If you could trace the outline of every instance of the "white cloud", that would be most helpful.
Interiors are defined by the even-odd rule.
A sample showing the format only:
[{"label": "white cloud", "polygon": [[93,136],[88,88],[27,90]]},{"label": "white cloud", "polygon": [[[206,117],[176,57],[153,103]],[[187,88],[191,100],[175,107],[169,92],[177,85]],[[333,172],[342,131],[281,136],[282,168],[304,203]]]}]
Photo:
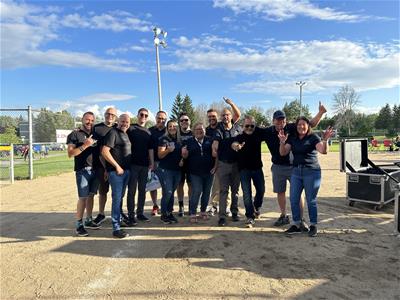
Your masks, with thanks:
[{"label": "white cloud", "polygon": [[252,13],[261,15],[264,19],[272,21],[282,21],[294,18],[298,16],[303,16],[321,20],[344,22],[359,22],[371,19],[379,19],[388,20],[388,18],[376,17],[344,12],[328,7],[321,8],[307,0],[298,1],[296,0],[249,0],[245,1],[237,0],[214,0],[214,7],[231,9],[235,14],[246,13]]},{"label": "white cloud", "polygon": [[186,48],[190,47],[200,49],[212,49],[218,46],[219,45],[225,45],[240,46],[243,44],[235,39],[219,37],[214,35],[203,34],[201,38],[194,38],[190,39],[185,36],[180,36],[180,37],[176,39],[172,39],[173,42],[177,45],[181,47]]},{"label": "white cloud", "polygon": [[[308,82],[306,91],[317,91],[329,88],[335,88],[344,84],[349,84],[359,90],[365,90],[394,87],[399,85],[399,43],[388,44],[360,43],[345,40],[323,41],[314,40],[310,41],[267,41],[263,47],[249,47],[245,46],[226,49],[213,43],[203,43],[202,39],[196,38],[192,39],[193,43],[186,37],[181,37],[178,42],[183,47],[175,52],[178,63],[164,66],[164,69],[178,71],[191,69],[198,70],[221,70],[246,74],[254,74],[260,77],[251,81],[238,84],[235,89],[244,92],[260,92],[264,93],[273,92],[281,94],[292,93],[299,89],[293,84],[300,79]],[[207,44],[207,48],[196,47],[203,44]]]},{"label": "white cloud", "polygon": [[112,55],[116,55],[120,53],[126,53],[130,51],[143,52],[155,51],[154,50],[153,48],[136,45],[132,45],[130,46],[126,46],[115,48],[107,49],[106,52],[107,54]]}]

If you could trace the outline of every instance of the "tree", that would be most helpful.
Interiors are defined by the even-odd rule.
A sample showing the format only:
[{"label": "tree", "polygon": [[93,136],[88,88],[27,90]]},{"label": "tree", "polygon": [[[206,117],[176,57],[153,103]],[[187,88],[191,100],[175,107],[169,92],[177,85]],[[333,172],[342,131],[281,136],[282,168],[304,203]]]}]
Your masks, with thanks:
[{"label": "tree", "polygon": [[333,100],[334,104],[333,107],[335,112],[337,116],[337,125],[340,127],[346,128],[348,136],[351,136],[352,118],[354,115],[354,110],[356,106],[360,103],[359,99],[360,97],[352,87],[348,85],[344,85],[346,86],[341,87],[337,93],[333,95]]},{"label": "tree", "polygon": [[195,115],[193,106],[191,98],[186,94],[183,100],[182,111],[186,113],[190,119],[192,124],[195,124],[197,121],[197,119]]},{"label": "tree", "polygon": [[74,120],[71,114],[67,111],[63,111],[59,113],[55,113],[49,110],[42,108],[40,112],[34,121],[34,126],[35,138],[37,142],[56,142],[56,129],[74,129]]},{"label": "tree", "polygon": [[[208,126],[208,122],[207,115],[208,106],[205,104],[199,104],[194,109],[194,111],[195,119],[198,121],[196,122],[200,122],[204,124],[204,126]],[[193,124],[195,124],[194,122]]]},{"label": "tree", "polygon": [[316,129],[320,130],[324,130],[329,126],[334,127],[335,125],[335,119],[333,118],[329,118],[326,114],[325,117],[322,119],[320,121]]},{"label": "tree", "polygon": [[377,115],[376,114],[368,115],[362,113],[358,113],[357,115],[356,113],[354,120],[353,119],[354,128],[354,132],[357,136],[368,137],[373,130],[375,121]]},{"label": "tree", "polygon": [[16,128],[12,126],[7,126],[9,127],[5,127],[3,132],[0,135],[0,143],[5,143],[7,144],[12,143],[17,144],[22,142],[20,138],[17,136],[16,132]]},{"label": "tree", "polygon": [[181,95],[180,91],[175,98],[172,108],[171,113],[170,119],[172,120],[173,119],[178,120],[180,113],[183,112],[183,100],[181,96]]},{"label": "tree", "polygon": [[254,106],[249,109],[245,111],[245,115],[248,115],[253,116],[256,122],[257,126],[260,126],[265,127],[270,125],[269,119],[268,118],[264,111],[261,107]]},{"label": "tree", "polygon": [[[300,102],[296,100],[293,101],[289,103],[286,102],[282,110],[285,112],[287,121],[289,122],[294,121],[299,117],[300,113]],[[311,118],[311,114],[310,114],[308,105],[302,105],[302,115],[308,118]]]},{"label": "tree", "polygon": [[393,108],[393,128],[398,132],[400,132],[400,105],[394,105]]}]

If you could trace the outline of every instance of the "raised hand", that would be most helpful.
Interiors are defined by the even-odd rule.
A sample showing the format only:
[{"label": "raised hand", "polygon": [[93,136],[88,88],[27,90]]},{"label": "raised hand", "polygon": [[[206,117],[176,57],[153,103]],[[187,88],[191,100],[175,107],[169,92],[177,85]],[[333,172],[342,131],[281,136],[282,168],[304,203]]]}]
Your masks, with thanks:
[{"label": "raised hand", "polygon": [[228,104],[231,105],[232,104],[232,100],[228,98],[224,97],[223,96],[223,100]]},{"label": "raised hand", "polygon": [[324,132],[323,135],[323,140],[327,140],[334,135],[334,132],[333,127],[329,126],[328,127]]},{"label": "raised hand", "polygon": [[285,134],[283,129],[281,129],[278,134],[278,138],[279,138],[281,144],[284,144],[286,141],[288,137],[288,134]]},{"label": "raised hand", "polygon": [[322,114],[327,112],[327,110],[323,104],[322,105],[321,101],[319,101],[319,112],[322,113]]},{"label": "raised hand", "polygon": [[91,146],[98,141],[94,139],[93,140],[92,135],[89,136],[89,137],[85,139],[84,144],[86,147],[90,147]]}]

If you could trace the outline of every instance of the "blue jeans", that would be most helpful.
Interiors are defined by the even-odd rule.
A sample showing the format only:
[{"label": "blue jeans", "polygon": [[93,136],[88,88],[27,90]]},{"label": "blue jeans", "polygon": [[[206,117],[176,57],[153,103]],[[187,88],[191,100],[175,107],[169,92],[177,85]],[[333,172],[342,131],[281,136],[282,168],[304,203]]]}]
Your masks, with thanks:
[{"label": "blue jeans", "polygon": [[95,195],[97,192],[99,183],[95,172],[91,167],[87,167],[80,170],[76,171],[75,176],[76,174],[76,181],[78,192],[78,197],[81,198],[85,198],[90,196],[91,195]]},{"label": "blue jeans", "polygon": [[161,213],[164,215],[171,213],[173,209],[174,203],[174,194],[181,179],[181,170],[171,170],[159,168],[156,171],[156,173],[159,178],[161,185],[162,189],[161,208]]},{"label": "blue jeans", "polygon": [[290,191],[290,199],[292,214],[293,222],[295,225],[299,225],[301,221],[300,212],[300,200],[301,194],[304,188],[307,203],[310,221],[311,225],[317,225],[317,194],[320,186],[321,180],[321,170],[302,167],[293,167],[291,178]]},{"label": "blue jeans", "polygon": [[204,175],[198,175],[190,174],[191,181],[192,187],[192,192],[190,196],[189,203],[189,214],[194,216],[197,212],[197,208],[201,195],[201,209],[200,207],[201,212],[205,212],[207,208],[210,196],[214,175],[210,174]]},{"label": "blue jeans", "polygon": [[[258,209],[262,206],[265,190],[265,183],[264,176],[263,172],[261,168],[255,170],[249,170],[245,169],[240,171],[240,175],[241,183],[243,194],[243,199],[246,211],[246,218],[254,218],[254,209]],[[253,203],[252,196],[252,180],[254,185],[256,192]]]},{"label": "blue jeans", "polygon": [[121,209],[122,199],[125,193],[129,180],[130,174],[129,170],[124,170],[124,173],[121,175],[119,175],[114,171],[109,172],[109,181],[111,186],[112,192],[112,210],[111,214],[112,218],[112,223],[113,231],[121,230],[120,229],[121,213]]}]

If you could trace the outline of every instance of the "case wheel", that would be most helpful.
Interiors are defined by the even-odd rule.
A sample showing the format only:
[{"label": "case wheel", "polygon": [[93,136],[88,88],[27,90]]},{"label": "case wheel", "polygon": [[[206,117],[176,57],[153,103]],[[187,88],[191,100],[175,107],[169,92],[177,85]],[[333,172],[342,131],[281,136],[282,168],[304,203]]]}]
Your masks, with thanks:
[{"label": "case wheel", "polygon": [[353,207],[355,205],[355,201],[349,201],[349,206]]}]

